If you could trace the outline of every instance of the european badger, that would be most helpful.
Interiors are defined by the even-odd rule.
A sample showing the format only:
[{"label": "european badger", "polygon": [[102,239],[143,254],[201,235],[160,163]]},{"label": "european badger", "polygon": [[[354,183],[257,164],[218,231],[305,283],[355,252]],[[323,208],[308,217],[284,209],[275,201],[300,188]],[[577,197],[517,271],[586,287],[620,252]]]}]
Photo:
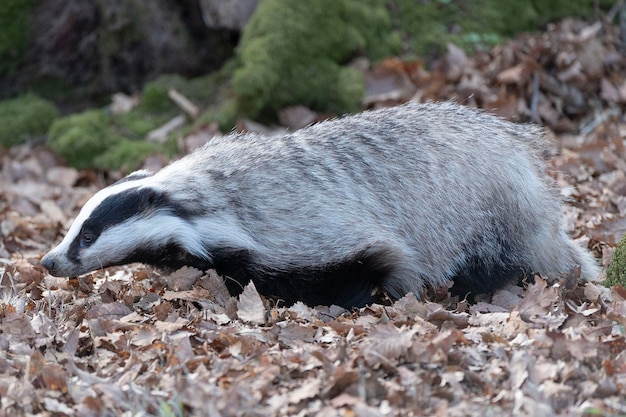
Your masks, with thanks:
[{"label": "european badger", "polygon": [[74,276],[108,266],[139,262],[171,270],[188,265],[204,270],[212,268],[225,277],[229,290],[236,295],[250,279],[262,294],[277,297],[289,303],[299,300],[311,305],[332,303],[346,307],[362,306],[372,301],[377,287],[396,299],[411,291],[420,297],[426,285],[437,286],[454,280],[457,292],[487,292],[531,271],[554,278],[580,264],[583,279],[594,280],[600,273],[590,253],[579,248],[561,228],[561,203],[551,181],[544,173],[542,136],[537,127],[509,123],[487,114],[454,104],[409,104],[316,124],[285,136],[267,137],[256,134],[235,134],[210,140],[204,147],[155,173],[139,171],[98,192],[84,206],[61,243],[40,261],[54,276]]}]

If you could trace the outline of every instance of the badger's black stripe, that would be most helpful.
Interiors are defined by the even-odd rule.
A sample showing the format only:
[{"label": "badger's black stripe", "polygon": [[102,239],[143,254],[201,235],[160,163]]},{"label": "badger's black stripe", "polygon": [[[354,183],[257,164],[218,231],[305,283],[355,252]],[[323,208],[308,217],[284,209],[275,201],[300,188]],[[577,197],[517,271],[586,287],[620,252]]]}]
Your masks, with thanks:
[{"label": "badger's black stripe", "polygon": [[191,266],[204,271],[213,268],[225,278],[225,283],[231,295],[239,295],[248,282],[252,280],[260,294],[282,300],[289,305],[299,300],[311,306],[335,304],[347,308],[364,306],[374,301],[372,293],[390,274],[389,264],[386,251],[365,250],[354,258],[340,263],[281,270],[260,265],[254,254],[249,250],[237,248],[216,248],[211,251],[213,262],[188,254],[177,244],[171,242],[156,248],[139,248],[117,263],[121,265],[136,262],[142,262],[170,272],[184,266]]},{"label": "badger's black stripe", "polygon": [[81,248],[81,236],[84,231],[92,233],[94,237],[93,242],[107,229],[120,224],[134,217],[142,217],[159,209],[168,209],[173,215],[183,219],[188,219],[197,214],[172,200],[163,192],[152,188],[144,187],[128,189],[105,198],[84,222],[78,235],[70,245],[67,256],[75,263],[79,263],[79,252]]},{"label": "badger's black stripe", "polygon": [[254,254],[247,250],[227,249],[211,250],[214,260],[214,267],[219,274],[225,277],[225,283],[231,294],[238,295],[251,279],[261,294],[282,300],[289,305],[299,300],[311,306],[335,304],[347,308],[362,307],[374,301],[373,292],[390,274],[387,250],[375,251],[367,249],[353,258],[339,263],[279,270],[262,266],[255,261]]}]

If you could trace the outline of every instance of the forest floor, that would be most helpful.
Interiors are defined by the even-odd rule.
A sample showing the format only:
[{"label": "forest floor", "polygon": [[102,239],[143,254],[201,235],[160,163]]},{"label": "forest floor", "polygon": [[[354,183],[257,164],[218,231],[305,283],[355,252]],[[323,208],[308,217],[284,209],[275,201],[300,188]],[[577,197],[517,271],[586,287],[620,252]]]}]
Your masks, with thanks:
[{"label": "forest floor", "polygon": [[[0,415],[81,416],[137,415],[144,416],[336,416],[506,416],[626,416],[626,290],[622,287],[605,288],[600,282],[577,286],[575,272],[550,286],[540,277],[524,288],[512,285],[472,303],[447,296],[445,289],[428,301],[419,301],[411,294],[387,305],[374,305],[352,312],[336,307],[283,306],[260,296],[252,285],[238,298],[230,297],[220,277],[185,268],[168,276],[140,265],[108,269],[72,279],[50,277],[38,260],[58,241],[81,206],[94,192],[122,174],[75,170],[62,165],[43,144],[29,144],[2,151],[0,178],[0,383]],[[510,120],[542,122],[551,143],[553,174],[567,203],[566,227],[581,245],[589,247],[605,269],[618,240],[626,231],[626,117],[626,57],[618,28],[604,22],[592,24],[566,20],[538,34],[524,34],[490,51],[469,56],[454,46],[427,72],[418,64],[390,59],[367,71],[367,108],[396,104],[406,100],[454,99],[464,104],[482,107]],[[283,114],[287,119],[309,113],[296,107]],[[157,159],[146,162],[153,167],[164,163]],[[192,136],[206,138],[209,128]]]}]

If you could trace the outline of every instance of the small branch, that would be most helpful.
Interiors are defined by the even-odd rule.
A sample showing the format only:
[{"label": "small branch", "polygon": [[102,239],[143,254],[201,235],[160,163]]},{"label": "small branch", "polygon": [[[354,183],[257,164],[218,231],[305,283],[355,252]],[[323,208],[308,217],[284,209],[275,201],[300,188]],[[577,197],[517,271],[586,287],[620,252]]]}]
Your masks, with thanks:
[{"label": "small branch", "polygon": [[168,95],[170,99],[186,113],[193,119],[195,119],[199,112],[199,108],[187,98],[173,88],[168,89]]},{"label": "small branch", "polygon": [[160,127],[149,132],[147,136],[147,140],[151,142],[164,143],[167,139],[168,134],[173,131],[181,127],[185,124],[186,120],[185,116],[181,114],[175,117]]},{"label": "small branch", "polygon": [[534,122],[539,123],[541,122],[538,112],[539,87],[539,75],[538,71],[534,71],[533,76],[533,90],[531,100],[531,118]]}]

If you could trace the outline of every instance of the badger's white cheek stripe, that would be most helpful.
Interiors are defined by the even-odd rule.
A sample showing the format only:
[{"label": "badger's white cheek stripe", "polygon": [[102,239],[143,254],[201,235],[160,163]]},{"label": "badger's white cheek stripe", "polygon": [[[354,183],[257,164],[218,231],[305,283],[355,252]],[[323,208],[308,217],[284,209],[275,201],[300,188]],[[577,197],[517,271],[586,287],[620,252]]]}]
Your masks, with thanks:
[{"label": "badger's white cheek stripe", "polygon": [[120,224],[104,230],[95,242],[90,246],[81,250],[80,255],[81,262],[85,268],[97,268],[117,263],[126,258],[131,254],[139,249],[144,250],[155,250],[160,246],[165,246],[175,238],[177,243],[188,252],[196,256],[210,260],[210,256],[207,252],[201,236],[193,226],[184,220],[171,214],[166,210],[154,212],[151,216],[140,218],[134,217]]}]

